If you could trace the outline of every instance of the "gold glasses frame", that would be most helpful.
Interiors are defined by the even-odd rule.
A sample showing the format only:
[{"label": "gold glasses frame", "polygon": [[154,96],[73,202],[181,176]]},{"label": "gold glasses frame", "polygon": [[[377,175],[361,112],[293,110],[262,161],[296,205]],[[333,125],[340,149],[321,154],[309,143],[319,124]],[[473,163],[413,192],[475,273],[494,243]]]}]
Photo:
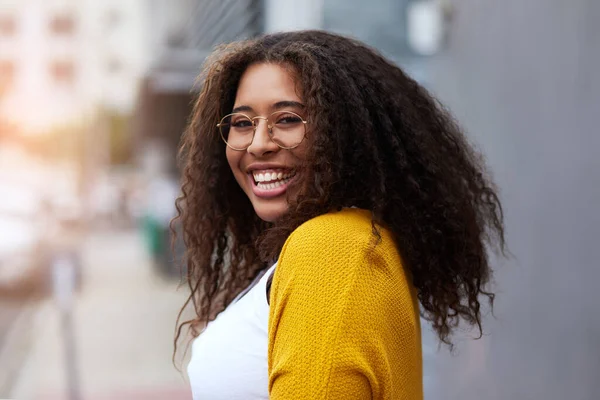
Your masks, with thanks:
[{"label": "gold glasses frame", "polygon": [[[223,117],[216,126],[219,130],[220,136],[227,146],[233,150],[240,151],[244,151],[248,149],[253,142],[258,126],[257,120],[264,120],[267,124],[267,129],[270,140],[274,142],[279,147],[283,149],[290,150],[299,146],[304,140],[306,136],[306,125],[308,122],[298,114],[291,111],[282,110],[271,113],[268,117],[260,116],[251,117],[243,113],[238,112],[229,114]],[[304,126],[304,134],[301,141],[297,144],[289,147],[282,145],[273,139],[273,130],[274,124],[272,124],[270,118],[277,114],[291,114],[299,118]],[[245,148],[237,148],[230,145],[225,138],[222,127],[227,124],[223,122],[228,118],[235,115],[243,116],[252,122],[253,128],[252,138],[249,143]]]}]

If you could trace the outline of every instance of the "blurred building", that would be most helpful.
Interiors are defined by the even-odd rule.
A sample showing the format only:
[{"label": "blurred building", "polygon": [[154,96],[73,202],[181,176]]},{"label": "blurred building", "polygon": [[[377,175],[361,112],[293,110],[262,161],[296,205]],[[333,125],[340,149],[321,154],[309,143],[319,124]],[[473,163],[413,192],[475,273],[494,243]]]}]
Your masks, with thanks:
[{"label": "blurred building", "polygon": [[[290,0],[242,0],[229,2],[190,0],[147,0],[146,5],[148,20],[146,35],[149,39],[149,67],[140,90],[136,111],[136,130],[138,147],[144,148],[141,155],[145,165],[153,165],[152,170],[174,167],[174,155],[189,114],[197,77],[205,58],[216,45],[254,36],[262,33],[306,29],[324,29],[356,37],[377,48],[393,60],[419,72],[421,68],[413,68],[416,53],[410,50],[407,40],[407,7],[413,0],[376,0],[368,3],[358,0],[309,0],[301,2]],[[429,0],[424,3],[439,3]]]},{"label": "blurred building", "polygon": [[138,146],[141,151],[142,164],[153,173],[157,170],[173,169],[175,152],[180,136],[184,129],[190,111],[195,81],[205,58],[217,44],[254,36],[262,32],[262,2],[255,0],[243,0],[232,2],[189,0],[148,0],[145,5],[148,21],[146,32],[150,57],[146,74],[139,92],[136,114],[135,128]]},{"label": "blurred building", "polygon": [[377,48],[393,59],[398,60],[403,56],[410,55],[405,42],[406,30],[405,17],[408,0],[375,0],[367,2],[356,0],[345,1],[341,0],[323,0],[323,28],[332,31],[357,38]]},{"label": "blurred building", "polygon": [[144,15],[142,11],[144,0],[115,1],[71,0],[1,0],[0,5],[0,95],[0,116],[24,133],[36,134],[45,132],[59,126],[80,123],[82,119],[91,116],[99,106],[127,111],[132,109],[138,84],[147,62],[143,36]]}]

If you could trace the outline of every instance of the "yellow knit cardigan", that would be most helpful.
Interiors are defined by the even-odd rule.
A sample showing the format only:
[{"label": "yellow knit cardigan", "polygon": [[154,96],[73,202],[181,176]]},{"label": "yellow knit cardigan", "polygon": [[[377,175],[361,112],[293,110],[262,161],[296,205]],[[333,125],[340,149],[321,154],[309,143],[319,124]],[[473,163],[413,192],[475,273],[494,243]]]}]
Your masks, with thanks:
[{"label": "yellow knit cardigan", "polygon": [[401,259],[390,231],[379,226],[381,241],[373,234],[370,212],[356,209],[345,210],[323,215],[306,222],[292,233],[283,247],[273,279],[270,296],[268,363],[270,399],[278,400],[311,399],[423,399],[421,340],[418,301],[408,273],[403,267]]}]

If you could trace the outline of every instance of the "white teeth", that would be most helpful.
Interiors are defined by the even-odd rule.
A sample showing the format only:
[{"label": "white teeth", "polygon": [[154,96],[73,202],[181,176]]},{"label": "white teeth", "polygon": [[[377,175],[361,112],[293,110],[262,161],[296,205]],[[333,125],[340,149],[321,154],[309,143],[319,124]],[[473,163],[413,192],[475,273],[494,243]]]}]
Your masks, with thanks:
[{"label": "white teeth", "polygon": [[261,182],[257,183],[257,187],[264,190],[271,190],[279,187],[287,183],[292,178],[284,178],[286,179],[275,181],[277,182],[271,183],[265,183]]},{"label": "white teeth", "polygon": [[259,188],[268,190],[276,188],[286,183],[295,175],[295,171],[290,171],[286,173],[282,172],[271,172],[253,173],[254,180]]},{"label": "white teeth", "polygon": [[284,172],[267,172],[265,173],[254,173],[253,176],[255,181],[258,182],[266,182],[275,181],[283,179],[286,179],[293,176],[295,172],[282,173]]}]

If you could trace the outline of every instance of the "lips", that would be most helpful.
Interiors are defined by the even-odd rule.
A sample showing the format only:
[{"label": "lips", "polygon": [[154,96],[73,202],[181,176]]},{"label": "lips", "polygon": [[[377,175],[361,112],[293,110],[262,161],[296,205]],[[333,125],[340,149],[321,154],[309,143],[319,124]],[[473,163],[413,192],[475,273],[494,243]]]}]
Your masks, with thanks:
[{"label": "lips", "polygon": [[278,168],[268,168],[266,169],[254,169],[249,172],[248,176],[251,183],[252,190],[257,197],[266,198],[270,198],[280,196],[286,191],[290,181],[292,181],[296,175],[296,171],[292,169]]}]

